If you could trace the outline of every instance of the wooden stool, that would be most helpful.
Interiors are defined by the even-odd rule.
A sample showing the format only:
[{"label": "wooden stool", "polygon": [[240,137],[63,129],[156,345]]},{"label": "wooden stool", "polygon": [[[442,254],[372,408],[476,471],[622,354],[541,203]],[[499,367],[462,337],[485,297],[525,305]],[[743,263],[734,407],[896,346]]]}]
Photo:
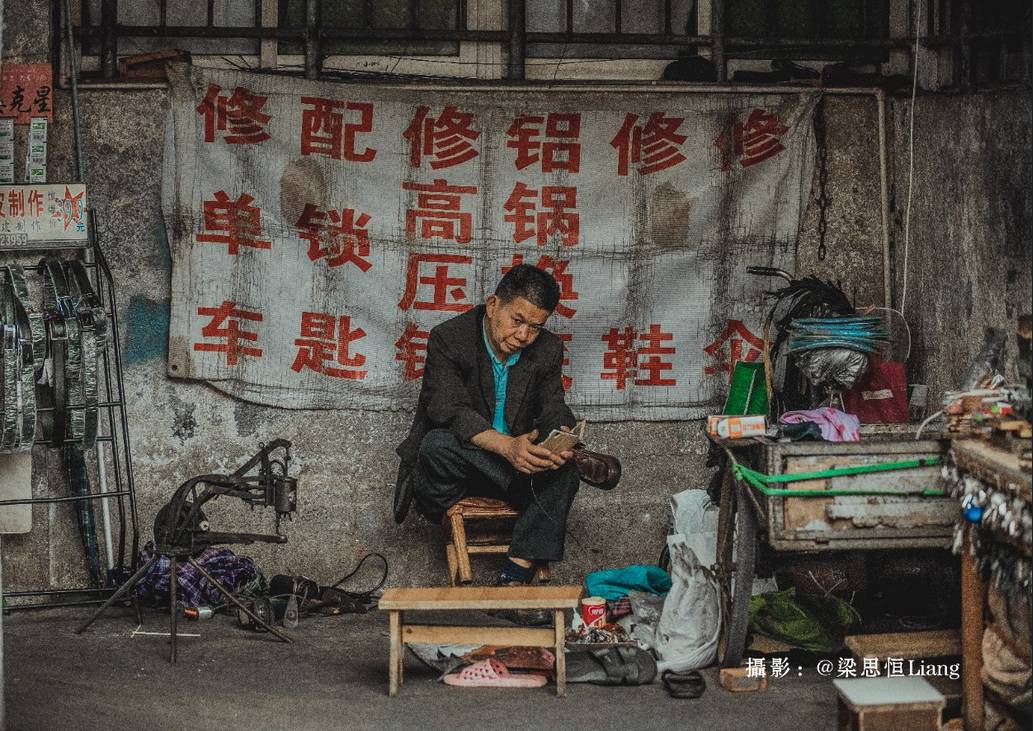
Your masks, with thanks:
[{"label": "wooden stool", "polygon": [[[521,516],[519,512],[503,501],[481,497],[469,497],[459,501],[447,510],[444,520],[446,557],[451,585],[470,584],[473,580],[469,557],[474,554],[504,554],[508,552],[512,533],[504,534],[499,532],[467,536],[467,521],[512,521]],[[542,564],[536,568],[535,576],[540,583],[547,583],[550,578],[548,567]]]}]

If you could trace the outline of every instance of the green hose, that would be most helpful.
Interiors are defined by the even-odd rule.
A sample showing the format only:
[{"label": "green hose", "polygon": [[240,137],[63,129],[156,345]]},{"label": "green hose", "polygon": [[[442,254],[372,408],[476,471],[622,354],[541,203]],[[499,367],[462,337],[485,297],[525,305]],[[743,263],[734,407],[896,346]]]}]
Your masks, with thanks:
[{"label": "green hose", "polygon": [[796,497],[826,497],[858,495],[919,495],[923,497],[942,497],[947,494],[942,490],[928,489],[918,493],[905,490],[838,489],[828,490],[798,490],[768,487],[773,483],[785,483],[844,476],[927,467],[941,464],[941,456],[935,456],[895,462],[837,468],[809,472],[774,475],[768,475],[743,466],[735,459],[730,450],[724,448],[732,464],[733,473],[736,478],[743,480],[762,493],[769,496]]}]

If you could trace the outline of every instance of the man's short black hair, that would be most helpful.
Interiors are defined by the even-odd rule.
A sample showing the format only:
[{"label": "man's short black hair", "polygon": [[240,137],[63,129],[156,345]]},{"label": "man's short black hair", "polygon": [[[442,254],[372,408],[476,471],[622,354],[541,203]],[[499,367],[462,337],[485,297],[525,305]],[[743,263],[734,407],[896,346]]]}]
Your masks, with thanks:
[{"label": "man's short black hair", "polygon": [[535,306],[551,313],[555,308],[558,302],[560,294],[559,286],[553,277],[548,272],[528,264],[521,264],[512,268],[503,276],[496,289],[495,294],[504,305],[516,297],[522,297]]}]

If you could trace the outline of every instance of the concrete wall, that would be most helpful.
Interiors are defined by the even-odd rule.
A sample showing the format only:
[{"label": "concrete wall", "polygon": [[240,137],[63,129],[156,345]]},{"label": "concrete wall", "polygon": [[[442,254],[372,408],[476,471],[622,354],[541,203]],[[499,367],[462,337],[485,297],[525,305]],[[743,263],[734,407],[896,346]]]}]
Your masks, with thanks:
[{"label": "concrete wall", "polygon": [[[355,411],[305,412],[270,409],[232,400],[203,385],[167,379],[165,374],[170,262],[159,206],[162,127],[168,100],[164,90],[86,91],[80,94],[90,202],[98,211],[101,241],[116,276],[141,533],[148,540],[154,514],[180,482],[203,471],[233,469],[265,441],[280,436],[295,442],[300,506],[287,546],[244,548],[269,574],[300,571],[323,581],[339,578],[366,551],[381,551],[390,559],[394,583],[444,580],[445,573],[437,528],[412,521],[398,528],[390,517],[391,485],[397,465],[393,451],[408,426],[409,415]],[[917,105],[914,188],[910,230],[908,317],[916,334],[910,367],[914,380],[925,380],[938,391],[956,384],[987,323],[1013,329],[1015,314],[1030,307],[1031,277],[1030,93],[1026,91],[967,96],[922,97]],[[620,455],[626,469],[623,485],[609,494],[584,487],[571,517],[568,561],[554,570],[559,579],[579,580],[586,570],[657,559],[668,523],[667,497],[677,489],[704,486],[709,479],[699,422],[592,424],[593,447]],[[859,304],[883,304],[876,111],[874,99],[833,97],[827,101],[829,196],[828,258],[817,261],[817,210],[810,206],[800,240],[798,272],[839,280]],[[32,534],[4,539],[5,589],[68,584],[84,581],[71,509],[37,507]],[[16,15],[7,3],[4,61],[46,61],[49,12],[45,0],[19,1]],[[896,291],[901,288],[903,212],[907,181],[908,99],[895,99],[889,105]],[[73,169],[69,92],[56,92],[49,179],[70,180]],[[223,501],[208,511],[215,529],[270,531],[272,515]],[[37,492],[63,493],[58,474],[43,467],[56,458],[37,454]]]},{"label": "concrete wall", "polygon": [[894,200],[895,286],[898,301],[907,286],[906,313],[914,334],[911,370],[913,379],[928,383],[934,395],[959,386],[982,344],[985,327],[1005,327],[1008,331],[1008,356],[1014,369],[1016,315],[1031,311],[1031,270],[1033,263],[1033,181],[1031,177],[1031,95],[1027,90],[962,96],[934,95],[918,98],[914,112],[915,140],[907,278],[904,282],[904,233],[910,156],[907,149],[909,114],[908,104],[894,104],[891,120],[898,142],[893,161]]}]

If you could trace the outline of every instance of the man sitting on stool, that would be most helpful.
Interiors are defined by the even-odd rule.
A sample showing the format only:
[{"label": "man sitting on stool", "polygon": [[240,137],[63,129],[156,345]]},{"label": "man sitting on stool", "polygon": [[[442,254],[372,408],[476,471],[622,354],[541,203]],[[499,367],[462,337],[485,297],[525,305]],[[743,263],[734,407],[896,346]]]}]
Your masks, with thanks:
[{"label": "man sitting on stool", "polygon": [[559,287],[550,274],[526,264],[511,268],[486,302],[431,329],[421,392],[409,435],[396,450],[401,459],[395,504],[397,521],[404,519],[411,495],[420,511],[431,521],[440,522],[446,510],[465,496],[484,496],[503,500],[521,512],[514,529],[508,561],[499,578],[499,584],[525,583],[533,577],[535,565],[563,559],[567,516],[581,479],[609,490],[619,477],[619,465],[614,458],[580,450],[555,453],[535,442],[557,428],[568,432],[576,420],[564,400],[561,378],[562,341],[543,327],[559,301]]}]

